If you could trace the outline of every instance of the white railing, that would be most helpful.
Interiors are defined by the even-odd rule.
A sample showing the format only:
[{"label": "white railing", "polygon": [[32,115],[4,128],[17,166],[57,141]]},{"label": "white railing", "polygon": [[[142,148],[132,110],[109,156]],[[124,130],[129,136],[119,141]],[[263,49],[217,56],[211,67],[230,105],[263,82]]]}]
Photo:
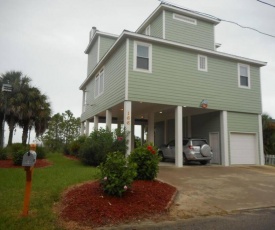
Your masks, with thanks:
[{"label": "white railing", "polygon": [[275,155],[265,155],[265,164],[268,165],[275,165]]}]

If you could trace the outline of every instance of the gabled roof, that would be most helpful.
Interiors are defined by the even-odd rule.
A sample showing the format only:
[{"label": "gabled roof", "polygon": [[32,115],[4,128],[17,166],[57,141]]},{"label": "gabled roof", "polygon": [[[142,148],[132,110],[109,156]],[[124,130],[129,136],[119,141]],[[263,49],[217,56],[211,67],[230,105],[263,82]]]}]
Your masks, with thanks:
[{"label": "gabled roof", "polygon": [[248,64],[252,64],[260,67],[264,66],[268,63],[264,62],[255,60],[238,56],[216,51],[193,46],[184,44],[182,43],[171,41],[159,38],[149,36],[128,31],[123,31],[121,35],[119,36],[114,44],[102,58],[92,71],[84,81],[79,88],[79,89],[83,90],[85,87],[93,77],[94,74],[98,72],[100,68],[104,65],[104,61],[119,47],[121,43],[123,43],[126,38],[131,38],[142,41],[148,42],[152,42],[175,47],[182,49],[198,52],[202,54],[208,55],[212,55],[217,57],[231,59],[247,63]]},{"label": "gabled roof", "polygon": [[103,36],[113,38],[115,40],[120,36],[108,33],[103,32],[96,30],[93,36],[90,40],[88,45],[85,51],[83,52],[86,54],[88,54],[92,46],[96,40],[98,36]]},{"label": "gabled roof", "polygon": [[220,19],[214,17],[206,14],[195,11],[185,8],[180,7],[173,4],[162,2],[153,12],[142,24],[136,31],[138,33],[139,33],[145,29],[160,13],[164,10],[172,11],[176,13],[188,16],[205,21],[207,21],[212,23],[215,25],[219,24],[220,23]]}]

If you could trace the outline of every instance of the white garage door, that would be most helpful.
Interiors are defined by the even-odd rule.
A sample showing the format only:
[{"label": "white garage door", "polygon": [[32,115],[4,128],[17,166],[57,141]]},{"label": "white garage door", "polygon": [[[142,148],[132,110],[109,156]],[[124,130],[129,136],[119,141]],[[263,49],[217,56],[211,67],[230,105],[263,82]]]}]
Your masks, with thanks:
[{"label": "white garage door", "polygon": [[257,151],[256,136],[255,134],[249,134],[235,133],[230,135],[230,148],[231,164],[256,164],[256,155]]}]

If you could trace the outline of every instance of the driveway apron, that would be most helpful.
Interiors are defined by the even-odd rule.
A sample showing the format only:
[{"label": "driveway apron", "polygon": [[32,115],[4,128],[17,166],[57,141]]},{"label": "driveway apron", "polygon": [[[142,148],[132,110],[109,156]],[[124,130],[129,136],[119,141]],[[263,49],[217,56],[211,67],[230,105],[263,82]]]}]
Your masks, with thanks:
[{"label": "driveway apron", "polygon": [[178,218],[191,218],[196,216],[221,215],[240,210],[262,208],[271,207],[275,207],[275,167],[267,166],[233,166],[227,167],[212,165],[203,166],[197,165],[190,166],[185,166],[181,168],[177,168],[172,166],[160,166],[160,170],[157,178],[178,188],[178,194],[174,203],[170,209],[171,216]]}]

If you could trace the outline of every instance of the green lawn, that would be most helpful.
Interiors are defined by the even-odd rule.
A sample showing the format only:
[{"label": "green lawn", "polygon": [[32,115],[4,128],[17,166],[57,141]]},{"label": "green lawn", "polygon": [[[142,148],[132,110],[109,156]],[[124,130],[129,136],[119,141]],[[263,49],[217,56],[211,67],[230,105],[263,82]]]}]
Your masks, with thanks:
[{"label": "green lawn", "polygon": [[54,163],[52,166],[44,168],[35,168],[33,176],[29,215],[28,217],[21,217],[23,206],[25,187],[25,172],[23,168],[12,168],[10,169],[0,168],[0,229],[11,230],[39,229],[40,230],[61,229],[57,223],[57,217],[53,212],[53,207],[54,203],[59,201],[62,192],[67,188],[72,185],[86,181],[93,180],[98,177],[98,170],[95,168],[81,165],[80,162],[68,159],[60,154],[48,154],[47,159]]}]

